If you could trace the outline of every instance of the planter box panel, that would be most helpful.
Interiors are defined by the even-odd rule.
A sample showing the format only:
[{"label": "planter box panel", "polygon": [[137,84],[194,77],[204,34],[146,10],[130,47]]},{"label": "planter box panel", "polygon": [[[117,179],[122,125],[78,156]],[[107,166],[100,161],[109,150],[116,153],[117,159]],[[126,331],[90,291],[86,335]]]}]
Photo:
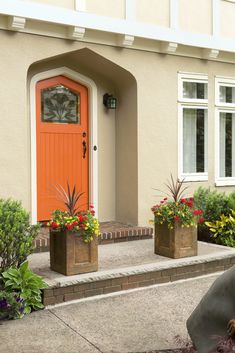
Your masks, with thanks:
[{"label": "planter box panel", "polygon": [[197,256],[197,227],[182,228],[178,223],[174,225],[174,229],[168,229],[167,224],[158,225],[160,224],[155,224],[155,254],[156,254],[172,258],[178,258],[192,256]]},{"label": "planter box panel", "polygon": [[87,244],[82,241],[80,237],[79,238],[75,238],[74,251],[75,251],[74,256],[74,260],[75,264],[86,263],[91,262],[91,250],[90,246],[87,250]]},{"label": "planter box panel", "polygon": [[93,272],[98,270],[98,242],[96,238],[90,243],[85,243],[83,240],[80,232],[75,233],[67,231],[56,232],[50,231],[50,263],[51,269],[57,272],[61,273],[65,275],[72,275],[84,273],[89,272]]}]

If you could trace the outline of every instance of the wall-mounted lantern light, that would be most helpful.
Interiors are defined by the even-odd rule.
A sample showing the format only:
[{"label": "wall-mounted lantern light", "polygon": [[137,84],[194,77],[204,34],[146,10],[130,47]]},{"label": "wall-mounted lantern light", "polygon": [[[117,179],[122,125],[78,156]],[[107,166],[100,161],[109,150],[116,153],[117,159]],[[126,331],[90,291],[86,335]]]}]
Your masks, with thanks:
[{"label": "wall-mounted lantern light", "polygon": [[107,109],[116,109],[117,107],[117,99],[111,95],[107,93],[105,95],[104,93],[103,99],[103,103]]}]

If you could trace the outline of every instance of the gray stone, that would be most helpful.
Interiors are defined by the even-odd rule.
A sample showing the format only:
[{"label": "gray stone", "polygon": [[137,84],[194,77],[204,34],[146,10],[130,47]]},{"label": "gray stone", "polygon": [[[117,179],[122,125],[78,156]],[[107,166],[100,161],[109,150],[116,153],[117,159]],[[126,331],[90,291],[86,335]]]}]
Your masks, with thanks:
[{"label": "gray stone", "polygon": [[220,337],[227,334],[227,325],[230,320],[235,318],[235,266],[234,266],[222,274],[213,284],[204,296],[187,321],[187,327],[189,334],[199,353],[209,353],[213,349],[214,349]]}]

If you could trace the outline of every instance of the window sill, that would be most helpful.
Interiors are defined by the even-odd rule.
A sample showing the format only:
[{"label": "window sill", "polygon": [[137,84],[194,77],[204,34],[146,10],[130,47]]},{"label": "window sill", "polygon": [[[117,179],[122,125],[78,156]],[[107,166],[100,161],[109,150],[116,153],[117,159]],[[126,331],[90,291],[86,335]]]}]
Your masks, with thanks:
[{"label": "window sill", "polygon": [[230,179],[226,180],[222,179],[224,180],[217,180],[215,183],[216,186],[235,186],[235,179]]},{"label": "window sill", "polygon": [[202,174],[198,173],[200,174],[190,174],[184,175],[184,174],[179,177],[180,181],[184,180],[184,182],[191,182],[204,181],[208,181],[208,174],[206,173],[200,173]]}]

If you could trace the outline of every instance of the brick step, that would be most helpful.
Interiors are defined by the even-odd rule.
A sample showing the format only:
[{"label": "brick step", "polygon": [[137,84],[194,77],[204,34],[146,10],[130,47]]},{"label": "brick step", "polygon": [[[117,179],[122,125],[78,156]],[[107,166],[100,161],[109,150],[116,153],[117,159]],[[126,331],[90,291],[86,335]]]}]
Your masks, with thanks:
[{"label": "brick step", "polygon": [[216,253],[174,260],[170,259],[166,261],[118,269],[102,271],[72,276],[68,277],[60,276],[48,281],[49,288],[43,291],[43,303],[47,306],[84,298],[132,289],[142,287],[146,287],[151,285],[175,281],[223,271],[229,268],[235,264],[235,253],[234,249],[221,252],[219,248]]},{"label": "brick step", "polygon": [[[153,236],[153,228],[149,227],[135,227],[128,225],[120,223],[114,222],[105,222],[100,224],[100,230],[101,232],[99,236],[99,244],[108,244],[120,242],[138,240],[151,239]],[[39,234],[34,243],[35,248],[35,252],[42,252],[49,251],[49,228],[44,226],[41,230]]]}]

